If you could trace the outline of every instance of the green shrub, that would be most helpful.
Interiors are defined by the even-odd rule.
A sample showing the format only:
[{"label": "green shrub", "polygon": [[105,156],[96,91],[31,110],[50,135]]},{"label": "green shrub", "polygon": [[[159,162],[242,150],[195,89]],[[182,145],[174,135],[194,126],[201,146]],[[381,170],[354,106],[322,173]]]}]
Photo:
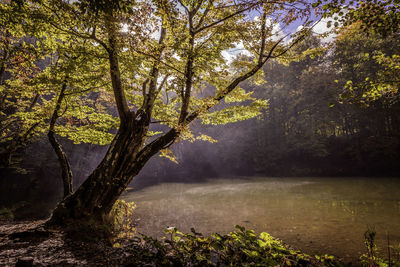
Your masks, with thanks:
[{"label": "green shrub", "polygon": [[235,226],[235,230],[227,235],[213,234],[209,236],[204,236],[191,228],[191,233],[183,233],[172,227],[165,230],[167,236],[160,241],[151,237],[143,236],[144,243],[138,239],[141,244],[141,250],[135,247],[134,252],[135,266],[149,265],[154,266],[319,266],[323,265],[328,266],[342,266],[340,262],[336,261],[330,256],[329,260],[324,263],[317,259],[293,249],[279,240],[274,238],[267,233],[262,233],[257,236],[253,230],[247,230],[243,227],[239,226]]},{"label": "green shrub", "polygon": [[363,254],[360,258],[361,261],[364,266],[375,267],[400,267],[400,244],[396,245],[398,246],[389,245],[389,241],[388,239],[387,254],[388,254],[386,259],[378,253],[378,249],[375,243],[376,232],[374,228],[368,228],[364,235],[364,242],[367,249],[367,253]]},{"label": "green shrub", "polygon": [[113,235],[114,246],[116,247],[120,246],[120,242],[125,239],[130,239],[134,237],[136,232],[133,222],[132,218],[133,212],[136,206],[133,202],[128,202],[124,200],[117,200],[109,214],[107,220],[111,226],[112,231]]}]

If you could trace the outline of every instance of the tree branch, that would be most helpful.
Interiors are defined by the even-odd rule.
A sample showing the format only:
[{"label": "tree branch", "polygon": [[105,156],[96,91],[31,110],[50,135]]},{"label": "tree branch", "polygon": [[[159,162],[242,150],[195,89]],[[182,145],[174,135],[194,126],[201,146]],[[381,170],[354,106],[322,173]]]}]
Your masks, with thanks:
[{"label": "tree branch", "polygon": [[261,21],[261,43],[259,56],[258,63],[259,65],[262,61],[265,48],[266,34],[266,14],[264,11]]},{"label": "tree branch", "polygon": [[62,172],[62,176],[64,188],[64,198],[71,194],[73,190],[72,185],[72,176],[73,176],[71,168],[69,162],[61,144],[58,141],[55,136],[54,128],[56,123],[57,118],[60,117],[58,113],[61,107],[61,104],[65,96],[65,92],[67,87],[67,76],[64,81],[54,109],[50,122],[48,134],[48,138],[50,143],[58,158]]},{"label": "tree branch", "polygon": [[196,27],[195,25],[195,29],[198,29],[203,23],[205,18],[210,10],[211,6],[212,6],[214,1],[210,1],[208,6],[207,6],[199,20],[198,24],[197,25]]},{"label": "tree branch", "polygon": [[190,13],[190,12],[187,6],[183,4],[184,3],[180,0],[177,0],[182,7],[183,7],[187,14],[188,16]]},{"label": "tree branch", "polygon": [[157,90],[158,94],[162,89],[167,80],[170,75],[168,74],[166,75],[165,75],[158,88]]},{"label": "tree branch", "polygon": [[[185,73],[182,71],[165,62],[161,60],[159,60],[160,63],[177,72],[180,74],[184,75]],[[154,59],[157,59],[157,57],[153,55],[149,54],[145,52],[136,50],[137,53],[150,57]]]},{"label": "tree branch", "polygon": [[185,69],[185,87],[182,91],[181,98],[182,96],[182,104],[178,122],[180,124],[182,124],[186,118],[188,114],[188,112],[190,101],[191,92],[192,88],[193,78],[194,50],[195,40],[195,33],[193,27],[193,19],[191,15],[190,14],[188,20],[189,26],[189,30],[190,34],[189,38],[189,48],[186,66]]},{"label": "tree branch", "polygon": [[142,119],[144,119],[144,125],[149,125],[151,120],[151,115],[155,100],[159,92],[157,86],[157,82],[159,74],[159,67],[162,56],[163,51],[165,47],[164,44],[164,40],[166,36],[166,28],[162,26],[159,39],[158,46],[159,44],[158,50],[158,54],[153,64],[152,68],[150,72],[149,85],[148,92],[145,92],[146,88],[143,86],[144,91],[143,92],[144,94],[143,103],[138,113],[142,113],[144,111],[145,116],[141,116]]},{"label": "tree branch", "polygon": [[[286,36],[284,36],[274,44],[274,45],[270,50],[267,56],[263,59],[260,56],[258,63],[249,71],[233,80],[226,88],[213,97],[213,101],[208,102],[210,103],[205,104],[189,115],[182,124],[186,125],[190,123],[198,117],[202,112],[207,111],[211,108],[218,104],[221,100],[236,88],[241,82],[246,80],[256,74],[258,70],[260,70],[263,65],[272,57],[273,52],[279,44],[279,43],[283,41]],[[285,50],[285,53],[291,48],[301,40],[297,40],[291,44],[287,50]],[[284,55],[284,53],[280,53],[278,56]],[[261,46],[260,51],[263,50]]]},{"label": "tree branch", "polygon": [[246,8],[239,10],[219,20],[202,27],[194,30],[196,34],[208,28],[212,27],[233,17],[244,12],[253,8],[258,5],[260,4],[258,3],[254,3],[252,4]]},{"label": "tree branch", "polygon": [[117,43],[115,33],[116,29],[114,23],[113,18],[109,17],[106,21],[106,25],[108,33],[109,50],[108,51],[109,57],[109,61],[110,73],[114,95],[118,111],[119,116],[121,120],[121,125],[124,125],[127,121],[130,112],[126,98],[124,90],[122,86],[121,80],[121,76],[119,68],[118,56],[117,49]]}]

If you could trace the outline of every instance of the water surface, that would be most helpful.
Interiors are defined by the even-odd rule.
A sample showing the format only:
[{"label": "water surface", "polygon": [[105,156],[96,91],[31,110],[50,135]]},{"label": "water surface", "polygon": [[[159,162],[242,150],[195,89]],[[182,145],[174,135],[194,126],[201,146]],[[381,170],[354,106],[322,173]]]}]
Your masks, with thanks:
[{"label": "water surface", "polygon": [[265,231],[306,252],[311,253],[316,251],[333,254],[348,260],[354,260],[364,253],[363,234],[368,227],[374,227],[378,233],[377,242],[382,246],[387,243],[386,233],[388,232],[391,244],[400,243],[400,179],[390,178],[274,178],[259,177],[255,178],[221,179],[211,179],[203,183],[172,183],[160,184],[137,191],[127,193],[122,197],[137,204],[135,214],[138,232],[159,237],[163,235],[163,229],[172,226],[187,232],[193,227],[198,231],[205,233],[227,233],[231,231],[236,223],[260,232]]}]

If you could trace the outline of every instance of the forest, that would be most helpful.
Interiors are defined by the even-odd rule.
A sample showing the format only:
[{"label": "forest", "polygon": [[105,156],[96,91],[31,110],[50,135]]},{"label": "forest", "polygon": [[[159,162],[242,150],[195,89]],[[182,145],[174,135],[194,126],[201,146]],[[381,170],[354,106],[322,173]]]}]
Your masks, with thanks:
[{"label": "forest", "polygon": [[[0,265],[11,266],[346,266],[400,266],[399,202],[398,192],[400,169],[400,2],[396,0],[373,1],[215,0],[77,0],[2,0],[0,8]],[[301,198],[307,214],[313,202],[320,206],[330,200],[334,225],[350,212],[354,220],[363,222],[359,244],[346,250],[344,244],[331,247],[313,239],[300,229],[295,231],[323,254],[318,254],[280,228],[260,226],[267,218],[247,219],[257,215],[251,210],[270,198],[277,208],[277,224],[286,225],[287,218],[294,218],[279,201]],[[224,228],[213,228],[211,223],[187,222],[185,217],[195,217],[219,202],[226,202],[223,210],[243,195],[243,202],[255,200],[255,204],[231,210],[239,216]],[[169,219],[164,210],[176,206],[171,215],[182,219]],[[196,206],[205,194],[210,197],[201,206]],[[166,237],[160,239],[154,233],[165,230]],[[232,199],[224,199],[227,190],[233,194]],[[186,198],[195,212],[189,214]],[[259,200],[256,191],[265,186]],[[162,204],[177,196],[174,204]],[[320,212],[318,219],[330,223]],[[297,228],[298,220],[287,226]],[[343,186],[346,196],[337,193]],[[188,234],[172,226],[180,225]],[[161,228],[155,222],[164,220]],[[225,218],[214,215],[222,223]],[[268,204],[263,210],[274,209]],[[197,227],[206,233],[196,232]]]}]

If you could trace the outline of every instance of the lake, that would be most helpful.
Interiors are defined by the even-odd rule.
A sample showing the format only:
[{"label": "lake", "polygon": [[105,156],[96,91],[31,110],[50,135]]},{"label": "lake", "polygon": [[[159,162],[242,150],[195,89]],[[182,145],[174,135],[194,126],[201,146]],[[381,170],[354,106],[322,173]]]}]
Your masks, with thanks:
[{"label": "lake", "polygon": [[159,237],[163,235],[163,229],[170,226],[177,227],[180,231],[189,232],[191,227],[202,233],[228,233],[233,230],[234,225],[238,224],[260,232],[265,231],[298,249],[308,253],[318,252],[336,255],[347,261],[354,260],[364,253],[363,234],[369,227],[374,227],[377,232],[377,243],[381,246],[387,245],[387,234],[391,244],[398,244],[400,240],[400,179],[392,178],[275,178],[257,177],[247,178],[243,177],[234,179],[211,179],[201,183],[165,183],[125,193],[122,198],[136,203],[135,217],[138,232]]}]

